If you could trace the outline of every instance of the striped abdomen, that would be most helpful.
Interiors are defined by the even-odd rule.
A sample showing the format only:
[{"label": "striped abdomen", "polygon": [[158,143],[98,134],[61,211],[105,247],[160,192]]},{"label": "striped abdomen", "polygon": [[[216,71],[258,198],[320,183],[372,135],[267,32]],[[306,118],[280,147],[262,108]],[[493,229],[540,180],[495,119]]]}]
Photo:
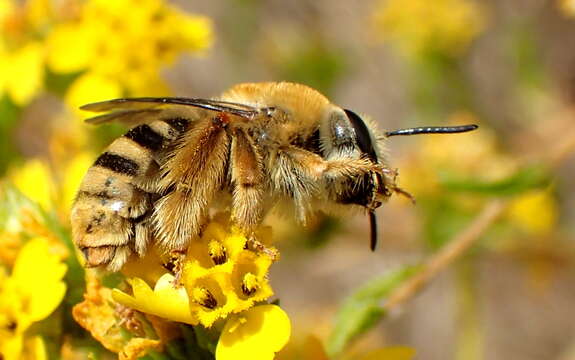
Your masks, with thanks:
[{"label": "striped abdomen", "polygon": [[157,183],[160,165],[168,147],[189,125],[189,119],[175,118],[163,120],[158,120],[136,126],[112,143],[104,153],[100,155],[83,179],[72,212],[72,229],[74,241],[83,252],[86,259],[86,266],[94,266],[107,265],[110,270],[118,270],[132,253],[143,254],[151,236],[151,231],[148,220]]}]

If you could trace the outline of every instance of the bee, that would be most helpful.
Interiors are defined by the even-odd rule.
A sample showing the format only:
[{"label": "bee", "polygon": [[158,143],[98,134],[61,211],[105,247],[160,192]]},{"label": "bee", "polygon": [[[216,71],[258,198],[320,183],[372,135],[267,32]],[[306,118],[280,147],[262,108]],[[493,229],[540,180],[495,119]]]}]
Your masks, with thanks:
[{"label": "bee", "polygon": [[229,208],[233,222],[249,236],[262,221],[265,214],[277,204],[286,204],[302,225],[315,210],[333,213],[354,209],[364,210],[369,215],[371,232],[371,249],[375,248],[377,239],[375,210],[394,193],[410,196],[396,185],[397,172],[389,167],[384,151],[384,141],[391,136],[436,133],[453,133],[474,130],[476,125],[449,127],[428,127],[379,132],[369,119],[332,103],[316,90],[301,84],[282,82],[238,84],[214,99],[182,98],[124,98],[83,105],[82,110],[104,113],[85,121],[92,124],[118,122],[132,127],[123,136],[114,140],[96,160],[83,179],[71,212],[73,240],[83,253],[88,267],[106,266],[110,270],[119,270],[131,255],[143,256],[151,243],[166,252],[185,251],[189,243],[199,236],[213,206],[224,201]]}]

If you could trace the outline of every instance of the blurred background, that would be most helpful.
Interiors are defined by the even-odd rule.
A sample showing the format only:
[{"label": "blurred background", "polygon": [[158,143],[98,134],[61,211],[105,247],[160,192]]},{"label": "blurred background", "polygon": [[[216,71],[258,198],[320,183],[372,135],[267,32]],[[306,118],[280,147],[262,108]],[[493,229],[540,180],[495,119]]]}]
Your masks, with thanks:
[{"label": "blurred background", "polygon": [[[281,260],[273,266],[270,278],[277,296],[292,319],[294,341],[305,341],[309,334],[323,341],[329,336],[338,307],[357,287],[391,270],[423,262],[456,236],[493,198],[505,198],[509,205],[498,221],[485,231],[478,244],[438,277],[425,290],[352,345],[351,353],[382,346],[404,345],[415,349],[420,360],[469,359],[575,359],[575,114],[575,0],[376,0],[354,1],[314,0],[141,1],[67,0],[0,0],[0,173],[3,179],[46,211],[51,210],[66,229],[69,208],[82,175],[108,143],[127,129],[117,125],[95,127],[84,124],[78,105],[123,96],[163,96],[212,97],[238,82],[296,81],[318,89],[337,104],[373,118],[381,129],[434,125],[477,123],[481,129],[469,134],[391,138],[387,144],[390,166],[399,169],[399,185],[415,196],[417,204],[396,196],[379,209],[379,248],[370,253],[367,217],[321,218],[305,231],[294,232],[292,226],[271,219],[280,239]],[[5,195],[1,214],[0,263],[7,270],[14,264],[27,224],[16,219],[16,207]]]}]

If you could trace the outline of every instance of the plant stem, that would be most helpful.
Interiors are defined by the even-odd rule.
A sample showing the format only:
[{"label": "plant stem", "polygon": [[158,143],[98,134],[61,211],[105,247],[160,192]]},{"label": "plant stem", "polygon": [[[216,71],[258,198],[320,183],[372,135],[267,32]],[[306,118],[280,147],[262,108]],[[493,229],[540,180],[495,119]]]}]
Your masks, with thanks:
[{"label": "plant stem", "polygon": [[429,259],[424,265],[421,271],[416,274],[393,292],[391,293],[383,307],[386,312],[398,307],[408,301],[433,279],[437,276],[437,274],[450,265],[476,242],[487,229],[493,224],[506,208],[508,203],[506,200],[496,199],[488,203],[481,212],[470,225],[456,236],[436,254]]}]

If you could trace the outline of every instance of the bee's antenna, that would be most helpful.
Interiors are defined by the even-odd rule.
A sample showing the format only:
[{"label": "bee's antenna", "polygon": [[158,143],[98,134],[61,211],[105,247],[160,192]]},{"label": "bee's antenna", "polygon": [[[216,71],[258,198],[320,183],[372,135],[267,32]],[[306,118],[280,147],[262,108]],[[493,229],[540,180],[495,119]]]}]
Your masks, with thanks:
[{"label": "bee's antenna", "polygon": [[375,251],[377,243],[377,220],[376,216],[375,211],[371,210],[369,211],[370,231],[370,247],[371,251]]},{"label": "bee's antenna", "polygon": [[401,135],[402,136],[422,134],[447,133],[458,133],[471,131],[477,129],[479,125],[472,124],[470,125],[455,126],[445,127],[421,127],[402,129],[391,131],[386,132],[384,136],[388,137]]}]

